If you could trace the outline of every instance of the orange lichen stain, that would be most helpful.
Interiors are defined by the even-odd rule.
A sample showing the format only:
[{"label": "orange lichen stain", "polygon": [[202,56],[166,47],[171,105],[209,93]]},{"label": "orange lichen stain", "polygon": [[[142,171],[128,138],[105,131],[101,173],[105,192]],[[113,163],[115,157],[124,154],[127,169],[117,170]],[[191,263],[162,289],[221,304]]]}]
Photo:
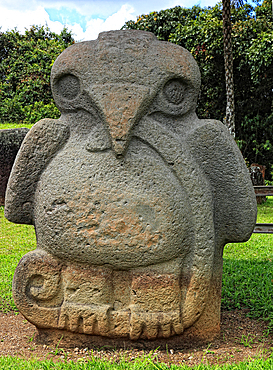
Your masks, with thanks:
[{"label": "orange lichen stain", "polygon": [[179,280],[179,276],[171,274],[159,274],[151,272],[142,272],[142,275],[137,276],[137,274],[133,274],[132,285],[132,290],[136,293],[131,296],[131,302],[134,304],[143,305],[143,308],[153,310],[155,310],[157,307],[159,311],[169,311],[179,309],[181,300],[181,292]]},{"label": "orange lichen stain", "polygon": [[85,238],[87,243],[93,244],[98,247],[115,247],[121,249],[128,247],[141,248],[147,248],[149,249],[157,245],[159,241],[163,236],[161,231],[157,228],[153,229],[147,221],[145,222],[139,217],[139,213],[134,211],[134,206],[130,207],[120,207],[120,199],[117,201],[108,201],[99,205],[96,210],[94,207],[91,212],[89,207],[89,212],[83,209],[85,205],[79,204],[77,205],[76,221],[73,232]]},{"label": "orange lichen stain", "polygon": [[179,283],[179,279],[176,275],[172,274],[159,274],[151,271],[149,272],[140,274],[138,277],[136,273],[134,276],[133,283],[132,287],[137,290],[140,289],[144,290],[148,290],[156,288],[166,288],[171,287],[173,290],[173,287],[181,285]]},{"label": "orange lichen stain", "polygon": [[78,240],[78,238],[87,246],[93,247],[96,249],[113,249],[118,252],[125,251],[129,249],[142,250],[156,250],[159,243],[165,236],[161,222],[157,217],[156,210],[160,201],[156,198],[149,199],[149,203],[140,196],[132,191],[125,194],[116,189],[99,189],[91,193],[90,187],[84,186],[74,199],[69,202],[69,207],[74,210],[73,217],[71,221],[70,231]]}]

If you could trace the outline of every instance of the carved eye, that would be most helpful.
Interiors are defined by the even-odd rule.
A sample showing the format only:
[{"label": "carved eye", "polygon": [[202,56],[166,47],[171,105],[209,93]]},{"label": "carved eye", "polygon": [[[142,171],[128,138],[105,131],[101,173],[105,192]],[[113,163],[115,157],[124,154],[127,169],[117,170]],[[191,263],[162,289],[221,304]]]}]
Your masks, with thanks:
[{"label": "carved eye", "polygon": [[173,80],[169,81],[168,81],[164,87],[163,92],[164,95],[168,102],[172,103],[173,104],[178,105],[183,101],[185,94],[186,87],[185,86],[180,80],[176,79]]},{"label": "carved eye", "polygon": [[70,74],[66,74],[59,78],[56,85],[58,93],[64,98],[68,100],[72,100],[75,99],[80,92],[80,84],[79,79],[75,76]]}]

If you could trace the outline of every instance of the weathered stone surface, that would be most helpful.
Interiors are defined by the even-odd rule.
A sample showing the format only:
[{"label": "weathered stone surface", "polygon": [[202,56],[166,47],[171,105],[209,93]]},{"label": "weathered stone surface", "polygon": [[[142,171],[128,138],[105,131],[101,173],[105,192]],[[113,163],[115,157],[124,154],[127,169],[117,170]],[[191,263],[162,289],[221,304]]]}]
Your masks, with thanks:
[{"label": "weathered stone surface", "polygon": [[[266,166],[257,164],[258,163],[252,163],[249,168],[250,176],[253,186],[264,185],[265,183],[265,174]],[[266,196],[259,196],[257,197],[256,198],[257,204],[261,204],[264,202],[266,202]]]},{"label": "weathered stone surface", "polygon": [[253,186],[264,185],[265,183],[265,174],[266,166],[261,165],[254,163],[252,163],[249,168],[250,175]]},{"label": "weathered stone surface", "polygon": [[96,41],[78,43],[65,50],[58,58],[53,66],[51,83],[55,101],[62,113],[60,120],[42,120],[31,129],[20,150],[9,181],[5,211],[6,217],[14,222],[35,224],[37,239],[37,250],[24,256],[16,269],[13,286],[15,302],[24,316],[38,327],[42,340],[56,338],[62,333],[72,340],[79,337],[79,343],[107,341],[138,341],[153,340],[154,345],[172,336],[175,343],[188,338],[209,340],[219,332],[222,264],[222,253],[225,243],[244,241],[250,237],[256,221],[256,203],[254,191],[243,158],[225,126],[214,120],[199,120],[195,113],[200,84],[200,74],[196,63],[190,53],[177,45],[158,41],[155,36],[147,32],[127,30],[102,33]]},{"label": "weathered stone surface", "polygon": [[4,205],[5,199],[5,194],[9,176],[16,156],[19,149],[23,140],[29,129],[25,128],[18,128],[16,129],[6,129],[0,130],[0,205]]}]

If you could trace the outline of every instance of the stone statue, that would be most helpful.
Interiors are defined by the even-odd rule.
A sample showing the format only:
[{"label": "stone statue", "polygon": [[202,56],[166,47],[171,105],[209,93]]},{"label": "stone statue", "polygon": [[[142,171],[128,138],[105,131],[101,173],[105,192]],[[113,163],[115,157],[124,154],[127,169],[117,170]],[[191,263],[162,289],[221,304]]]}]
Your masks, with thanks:
[{"label": "stone statue", "polygon": [[1,129],[1,124],[0,126],[0,206],[4,205],[5,201],[5,194],[9,176],[16,156],[18,151],[25,136],[29,130],[28,128],[5,129]]},{"label": "stone statue", "polygon": [[144,31],[122,30],[101,33],[97,40],[77,43],[65,50],[56,60],[52,69],[51,81],[54,100],[62,114],[60,120],[44,119],[35,124],[24,140],[10,176],[6,198],[5,215],[11,222],[34,224],[37,237],[37,249],[25,255],[18,264],[13,281],[14,300],[20,312],[43,333],[50,334],[57,330],[88,335],[128,340],[147,340],[174,337],[182,339],[189,332],[193,338],[208,338],[219,332],[222,264],[222,251],[226,242],[243,242],[250,237],[256,221],[256,203],[254,191],[243,159],[233,139],[224,125],[214,120],[199,120],[195,112],[200,85],[199,69],[192,55],[180,46],[159,40],[152,34]]}]

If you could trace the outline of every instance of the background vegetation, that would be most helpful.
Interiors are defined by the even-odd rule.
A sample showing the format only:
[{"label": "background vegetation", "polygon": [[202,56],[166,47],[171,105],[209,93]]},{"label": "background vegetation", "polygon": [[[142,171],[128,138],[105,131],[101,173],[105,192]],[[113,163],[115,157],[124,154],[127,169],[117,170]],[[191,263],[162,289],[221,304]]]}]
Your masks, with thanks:
[{"label": "background vegetation", "polygon": [[50,87],[50,73],[52,65],[59,54],[66,48],[74,43],[71,33],[65,28],[58,34],[50,31],[48,27],[43,27],[33,26],[22,34],[15,30],[0,33],[0,123],[24,123],[33,124],[42,118],[57,118],[61,115],[54,103]]},{"label": "background vegetation", "polygon": [[[253,7],[247,4],[238,8],[232,7],[232,26],[236,115],[236,141],[248,163],[258,163],[267,166],[266,178],[272,181],[271,168],[273,161],[273,26],[271,0],[263,0],[262,4]],[[72,35],[65,27],[60,34],[53,33],[46,27],[33,26],[22,35],[15,30],[0,33],[0,123],[32,124],[44,117],[57,118],[60,114],[54,103],[50,88],[50,70],[55,59],[65,48],[74,43]],[[218,4],[211,8],[202,8],[197,6],[187,9],[180,6],[140,16],[135,20],[126,22],[123,28],[144,30],[152,32],[161,40],[169,41],[181,45],[191,52],[199,65],[202,77],[202,85],[198,107],[199,118],[213,118],[224,121],[226,108],[222,19],[222,3]]]},{"label": "background vegetation", "polygon": [[[262,4],[254,7],[247,4],[238,8],[233,7],[231,11],[232,15],[232,28],[234,67],[236,140],[244,157],[248,162],[266,165],[267,169],[267,178],[269,179],[273,154],[273,33],[272,6],[270,0],[264,0]],[[223,121],[225,116],[226,99],[225,94],[225,84],[223,38],[222,6],[221,2],[212,8],[203,9],[197,5],[189,9],[183,8],[179,6],[161,11],[139,16],[137,20],[126,22],[124,28],[137,29],[153,32],[159,39],[175,43],[189,50],[196,60],[201,70],[202,82],[201,92],[198,105],[198,114],[200,118],[213,118]]]}]

